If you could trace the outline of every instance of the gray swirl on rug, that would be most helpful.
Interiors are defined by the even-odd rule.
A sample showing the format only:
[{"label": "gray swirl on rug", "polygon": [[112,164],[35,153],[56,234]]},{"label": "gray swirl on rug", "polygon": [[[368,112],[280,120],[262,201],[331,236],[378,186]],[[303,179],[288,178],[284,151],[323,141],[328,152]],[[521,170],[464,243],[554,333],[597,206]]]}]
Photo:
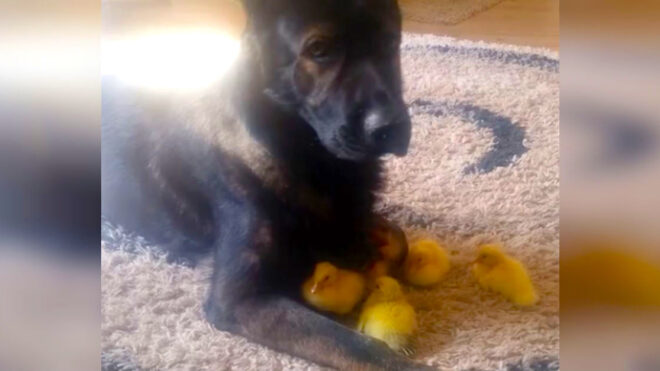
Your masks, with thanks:
[{"label": "gray swirl on rug", "polygon": [[427,113],[435,116],[458,115],[469,120],[479,127],[491,129],[494,137],[494,148],[489,151],[476,163],[470,165],[464,169],[464,173],[487,173],[498,167],[505,167],[511,165],[516,157],[520,156],[528,150],[523,143],[524,135],[524,129],[514,123],[508,118],[483,108],[467,103],[450,104],[443,102],[433,102],[422,100],[414,100],[410,105],[411,114]]}]

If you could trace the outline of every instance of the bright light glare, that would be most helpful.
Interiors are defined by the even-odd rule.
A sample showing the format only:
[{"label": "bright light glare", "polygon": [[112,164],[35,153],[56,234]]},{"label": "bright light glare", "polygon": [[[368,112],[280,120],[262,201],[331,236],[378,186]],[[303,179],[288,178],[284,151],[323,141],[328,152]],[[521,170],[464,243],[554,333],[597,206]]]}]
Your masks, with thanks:
[{"label": "bright light glare", "polygon": [[239,41],[217,30],[169,30],[164,32],[141,35],[131,38],[124,38],[104,40],[102,54],[102,74],[107,75],[114,75],[129,84],[146,88],[176,90],[200,89],[218,80],[227,69],[239,53]]}]

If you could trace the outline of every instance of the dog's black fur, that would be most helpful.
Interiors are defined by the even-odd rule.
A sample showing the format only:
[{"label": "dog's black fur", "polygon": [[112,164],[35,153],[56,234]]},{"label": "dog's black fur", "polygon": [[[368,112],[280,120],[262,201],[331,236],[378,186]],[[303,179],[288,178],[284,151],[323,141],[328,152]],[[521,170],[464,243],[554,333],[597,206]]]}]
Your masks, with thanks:
[{"label": "dog's black fur", "polygon": [[369,232],[385,223],[372,212],[375,191],[379,188],[381,167],[378,157],[386,153],[405,154],[410,136],[410,121],[402,99],[398,47],[400,40],[400,14],[395,0],[244,0],[248,21],[241,58],[229,81],[204,96],[146,94],[127,89],[111,79],[103,83],[103,216],[138,232],[167,248],[171,259],[190,262],[210,249],[214,255],[214,271],[205,310],[208,320],[219,329],[239,334],[278,350],[341,369],[415,369],[420,367],[388,349],[382,342],[365,337],[306,307],[300,300],[299,288],[317,261],[328,260],[346,268],[362,268],[376,256]]}]

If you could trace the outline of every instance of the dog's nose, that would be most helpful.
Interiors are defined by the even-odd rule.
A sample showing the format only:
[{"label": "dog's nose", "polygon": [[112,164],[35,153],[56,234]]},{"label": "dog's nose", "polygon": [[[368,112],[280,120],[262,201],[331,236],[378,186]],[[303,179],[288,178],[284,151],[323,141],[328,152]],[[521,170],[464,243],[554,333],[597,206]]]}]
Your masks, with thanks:
[{"label": "dog's nose", "polygon": [[404,156],[407,152],[410,139],[410,119],[405,108],[393,110],[390,106],[378,109],[372,109],[367,112],[364,118],[364,123],[365,137],[369,146],[375,154],[380,155],[388,153],[392,153],[398,156]]}]

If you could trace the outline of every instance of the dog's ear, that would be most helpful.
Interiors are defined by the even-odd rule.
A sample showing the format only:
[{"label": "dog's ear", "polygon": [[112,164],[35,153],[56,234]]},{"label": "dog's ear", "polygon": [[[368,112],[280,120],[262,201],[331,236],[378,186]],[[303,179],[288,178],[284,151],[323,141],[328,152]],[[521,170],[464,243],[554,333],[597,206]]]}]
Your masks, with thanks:
[{"label": "dog's ear", "polygon": [[273,18],[273,15],[276,14],[276,10],[280,2],[279,0],[241,0],[248,19],[249,24],[262,24],[266,21]]},{"label": "dog's ear", "polygon": [[272,100],[282,105],[291,105],[295,100],[295,94],[291,85],[293,69],[282,69],[277,61],[283,59],[279,53],[288,53],[286,51],[273,46],[273,36],[276,32],[274,24],[278,15],[282,13],[281,8],[286,0],[242,0],[247,16],[247,25],[242,41],[245,54],[248,59],[249,66],[252,70],[252,81],[257,88]]},{"label": "dog's ear", "polygon": [[242,39],[242,46],[244,54],[247,58],[247,62],[257,75],[252,77],[260,76],[260,80],[265,76],[264,66],[265,68],[264,54],[262,50],[263,46],[262,38],[269,32],[264,22],[264,14],[268,13],[266,10],[272,0],[241,0],[247,17],[247,24]]},{"label": "dog's ear", "polygon": [[268,2],[268,0],[242,0],[242,3],[247,14],[250,15],[256,13],[260,8],[264,6],[265,5],[263,4]]}]

